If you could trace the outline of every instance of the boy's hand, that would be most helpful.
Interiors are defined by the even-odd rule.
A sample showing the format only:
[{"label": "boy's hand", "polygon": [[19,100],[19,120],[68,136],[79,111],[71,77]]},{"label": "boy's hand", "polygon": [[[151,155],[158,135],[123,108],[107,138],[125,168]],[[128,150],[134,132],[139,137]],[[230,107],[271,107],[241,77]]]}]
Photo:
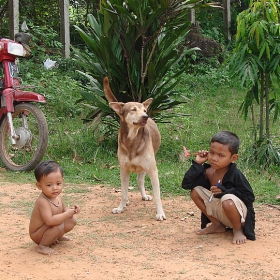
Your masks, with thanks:
[{"label": "boy's hand", "polygon": [[210,190],[214,195],[214,197],[217,193],[218,194],[222,193],[222,190],[217,186],[211,186]]},{"label": "boy's hand", "polygon": [[206,150],[200,150],[199,152],[198,150],[195,161],[199,164],[201,164],[205,163],[208,159],[208,151]]}]

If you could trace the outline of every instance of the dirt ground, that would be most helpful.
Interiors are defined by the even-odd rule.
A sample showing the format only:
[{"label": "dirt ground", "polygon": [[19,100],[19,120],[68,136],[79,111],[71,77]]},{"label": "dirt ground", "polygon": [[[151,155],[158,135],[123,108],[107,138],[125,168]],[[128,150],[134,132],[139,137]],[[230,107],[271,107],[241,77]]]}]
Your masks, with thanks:
[{"label": "dirt ground", "polygon": [[1,187],[0,192],[1,225],[0,230],[0,279],[87,279],[110,280],[127,279],[131,280],[146,279],[184,279],[189,280],[196,279],[228,279],[232,280],[251,279],[280,279],[280,244],[279,231],[280,213],[279,209],[266,205],[255,205],[256,217],[256,241],[248,241],[243,245],[231,245],[232,232],[202,236],[196,235],[194,231],[199,228],[200,220],[200,215],[193,203],[188,197],[163,197],[163,207],[168,220],[160,222],[155,220],[155,207],[153,202],[141,201],[139,192],[131,190],[129,194],[131,203],[123,214],[111,214],[112,208],[118,206],[121,194],[115,189],[100,185],[76,185],[66,184],[64,188],[64,202],[71,204],[75,202],[81,206],[81,213],[77,215],[78,225],[68,235],[73,240],[62,242],[54,247],[60,254],[47,257],[36,252],[37,247],[30,239],[28,233],[29,219],[35,199],[40,193],[33,183],[29,184],[17,184],[5,182],[0,182]]}]

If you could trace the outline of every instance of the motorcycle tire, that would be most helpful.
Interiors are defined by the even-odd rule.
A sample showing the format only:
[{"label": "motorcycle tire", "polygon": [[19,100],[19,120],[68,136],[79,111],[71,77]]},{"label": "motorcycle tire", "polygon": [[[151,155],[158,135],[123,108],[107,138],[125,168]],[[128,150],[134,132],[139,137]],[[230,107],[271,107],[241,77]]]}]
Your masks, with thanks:
[{"label": "motorcycle tire", "polygon": [[6,115],[3,119],[0,128],[0,158],[5,166],[12,171],[28,171],[33,170],[42,159],[47,148],[48,142],[48,128],[45,116],[39,108],[33,104],[29,103],[20,103],[15,106],[14,113],[12,113],[12,117],[14,129],[19,137],[16,141],[15,145],[11,145],[10,134]]}]

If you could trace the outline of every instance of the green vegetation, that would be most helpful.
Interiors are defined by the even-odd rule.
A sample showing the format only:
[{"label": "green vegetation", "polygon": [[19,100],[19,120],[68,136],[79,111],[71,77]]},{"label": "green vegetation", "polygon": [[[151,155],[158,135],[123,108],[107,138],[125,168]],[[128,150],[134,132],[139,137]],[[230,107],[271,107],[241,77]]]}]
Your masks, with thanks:
[{"label": "green vegetation", "polygon": [[[164,196],[185,195],[186,191],[181,188],[181,181],[186,170],[190,165],[190,160],[183,161],[182,146],[185,145],[189,150],[208,149],[210,139],[218,130],[231,130],[238,134],[241,140],[240,158],[238,162],[239,168],[245,173],[252,185],[256,194],[257,202],[280,204],[274,197],[280,193],[279,182],[279,167],[273,167],[265,171],[253,168],[247,163],[250,156],[248,148],[253,142],[253,133],[249,120],[245,122],[237,112],[244,96],[244,91],[237,81],[230,80],[226,69],[217,70],[208,68],[204,65],[198,65],[194,70],[194,74],[184,74],[180,80],[176,88],[189,102],[176,107],[176,112],[190,114],[192,116],[171,119],[169,124],[162,123],[158,125],[162,135],[162,144],[157,155],[157,159],[162,192]],[[79,77],[75,71],[76,67],[71,60],[60,60],[58,68],[47,70],[42,66],[35,65],[32,61],[20,61],[20,73],[25,84],[31,84],[37,86],[36,90],[46,96],[48,103],[42,107],[47,118],[50,133],[49,138],[49,145],[44,159],[54,159],[62,165],[65,171],[65,180],[69,185],[83,183],[92,185],[101,184],[119,188],[120,184],[119,171],[117,157],[117,130],[108,135],[106,125],[101,125],[94,133],[90,123],[83,124],[82,117],[87,113],[85,107],[81,103],[74,104],[80,97]],[[18,173],[7,171],[5,175],[5,180],[23,183],[34,182],[33,172],[25,173]],[[271,134],[275,135],[274,142],[280,147],[280,140],[278,134],[279,120],[271,128]],[[136,177],[133,173],[131,177],[131,185],[137,189]],[[151,189],[149,179],[147,178],[147,188]]]},{"label": "green vegetation", "polygon": [[[115,94],[118,101],[123,102],[133,101],[142,102],[150,97],[154,99],[149,109],[149,115],[159,120],[168,118],[174,112],[170,109],[184,101],[183,98],[174,100],[177,94],[174,90],[181,74],[187,70],[188,65],[181,64],[179,68],[175,68],[186,55],[190,55],[199,48],[189,49],[185,48],[178,52],[179,46],[183,44],[190,27],[190,22],[186,20],[190,9],[197,6],[208,7],[212,4],[200,4],[201,0],[183,1],[157,1],[143,0],[137,3],[133,0],[126,1],[125,6],[122,0],[100,1],[100,8],[95,18],[92,14],[88,15],[89,27],[80,28],[76,26],[77,30],[87,46],[87,51],[75,48],[76,61],[86,71],[85,76],[89,78],[89,83],[82,93],[85,102],[89,103],[92,109],[86,118],[87,122],[94,120],[96,125],[109,116],[118,121],[116,113],[111,110],[104,96],[102,84],[104,76],[109,76],[112,90]],[[172,77],[166,77],[172,67],[173,73]]]},{"label": "green vegetation", "polygon": [[[280,33],[279,18],[280,16],[279,11],[280,3],[274,0],[268,1],[261,0],[250,4],[250,8],[240,13],[237,18],[238,23],[237,28],[236,45],[230,63],[231,70],[240,80],[246,91],[246,95],[242,104],[241,109],[246,118],[249,113],[251,114],[253,127],[255,132],[254,135],[255,142],[251,150],[254,155],[252,163],[266,168],[273,164],[279,164],[280,160],[280,156],[277,148],[275,149],[272,139],[270,139],[270,114],[274,111],[274,119],[277,119],[279,112],[279,106],[276,93],[273,88],[273,79],[279,78],[280,46],[280,42],[279,37]],[[255,110],[254,104],[258,103],[259,112]],[[260,118],[258,122],[255,114]]]},{"label": "green vegetation", "polygon": [[[27,23],[33,37],[32,58],[20,61],[19,68],[23,84],[37,86],[35,90],[45,95],[48,104],[41,106],[47,119],[49,130],[49,145],[44,159],[52,159],[58,161],[65,169],[65,180],[69,185],[83,183],[91,185],[102,184],[118,188],[120,187],[119,170],[117,156],[117,124],[104,119],[100,126],[96,127],[94,122],[83,122],[94,118],[92,114],[98,106],[86,101],[85,93],[93,95],[91,91],[93,83],[89,84],[88,78],[79,73],[87,71],[98,82],[99,92],[103,105],[110,110],[103,96],[101,82],[104,75],[110,73],[112,88],[117,97],[123,92],[125,80],[131,80],[133,88],[124,90],[133,94],[142,101],[150,94],[155,81],[166,99],[172,98],[177,106],[169,106],[167,112],[174,116],[166,119],[169,123],[158,123],[162,138],[162,144],[157,155],[157,159],[162,192],[164,196],[186,195],[186,191],[181,188],[181,182],[185,172],[191,164],[190,159],[184,161],[182,146],[184,145],[190,150],[208,149],[210,139],[218,130],[229,130],[237,133],[241,140],[240,156],[238,166],[248,178],[255,191],[257,202],[264,203],[280,204],[274,197],[280,193],[279,172],[279,162],[272,162],[269,168],[263,169],[254,165],[256,161],[254,145],[256,141],[256,132],[259,128],[260,105],[252,99],[247,100],[247,107],[241,109],[250,109],[252,101],[257,113],[253,116],[247,112],[246,121],[241,117],[239,110],[250,90],[241,86],[243,75],[232,80],[226,65],[221,68],[216,58],[199,60],[192,64],[193,58],[185,56],[176,67],[170,68],[178,63],[158,53],[153,58],[148,72],[142,71],[146,76],[146,80],[139,79],[139,63],[124,65],[124,57],[120,55],[120,47],[113,33],[113,27],[127,28],[127,21],[134,22],[133,16],[126,11],[122,14],[123,6],[107,7],[106,17],[92,9],[81,9],[79,15],[72,14],[71,35],[75,37],[73,41],[82,62],[79,66],[71,59],[61,59],[57,21],[52,21],[55,25],[48,26],[44,20],[44,16],[49,14],[48,8],[56,15],[57,1],[51,1],[39,14],[37,10],[40,5],[32,5],[31,0],[24,0],[20,4],[29,3],[24,10],[26,15],[22,13],[20,23],[24,18],[32,19]],[[280,140],[279,136],[278,99],[280,91],[278,79],[279,72],[270,79],[269,106],[273,110],[275,118],[267,119],[266,128],[269,124],[269,144],[273,142],[273,152],[279,157]],[[201,8],[197,14],[202,27],[202,34],[215,40],[220,43],[226,44],[222,33],[221,16],[221,9],[210,9],[205,14]],[[9,171],[5,172],[5,180],[21,183],[34,182],[33,172],[19,173]],[[147,21],[143,20],[140,30],[131,27],[135,35],[132,41],[126,41],[125,49],[138,45],[138,38],[147,39],[145,34]],[[162,45],[156,45],[156,51],[165,50],[165,54],[177,54],[172,48],[168,48],[168,41],[172,47],[178,46],[170,39],[165,40]],[[279,48],[279,37],[271,41],[276,59],[273,64],[278,70]],[[42,64],[48,57],[57,61],[58,67],[46,70]],[[121,25],[117,25],[114,18],[102,25],[105,18],[114,17],[112,10],[116,8],[116,14],[124,20]],[[230,45],[224,45],[223,57],[232,56],[230,49],[235,47],[233,41]],[[74,23],[86,39],[89,49],[85,49],[78,32],[74,30]],[[91,40],[88,34],[102,38],[102,47]],[[114,60],[111,55],[119,55],[119,64],[115,71],[112,71]],[[144,61],[143,65],[148,65],[147,53],[144,57],[138,52],[138,61]],[[90,48],[100,51],[106,59],[96,60],[97,56]],[[96,61],[103,67],[95,73],[91,68]],[[263,62],[265,66],[268,50],[259,47],[262,55],[267,55]],[[4,22],[2,33],[7,34],[9,22]],[[131,185],[137,189],[135,175],[131,175]],[[244,7],[237,4],[235,18]],[[266,42],[258,26],[260,43]],[[269,31],[275,31],[279,24],[271,24]],[[154,38],[159,39],[156,29],[151,29]],[[111,36],[109,42],[102,36],[107,32]],[[161,82],[172,85],[172,87],[161,88]],[[181,24],[178,29],[186,30],[187,25]],[[243,28],[243,36],[252,34]],[[100,26],[107,26],[103,33],[99,30]],[[89,22],[84,18],[87,13],[93,14],[88,18]],[[160,12],[154,8],[156,20]],[[76,192],[75,185],[67,189]],[[147,177],[147,188],[152,189]],[[148,9],[144,10],[145,18],[149,13]],[[246,9],[249,1],[242,1],[242,5],[246,4]],[[127,75],[130,66],[134,70]],[[265,154],[268,150],[269,145],[265,145]],[[136,15],[140,9],[134,7]],[[159,99],[157,103],[160,109],[161,103]],[[161,67],[165,58],[167,63]],[[122,1],[114,0],[113,2],[122,3]],[[243,66],[237,59],[238,66]],[[93,4],[100,1],[89,1]],[[89,68],[81,67],[89,64]],[[148,2],[142,1],[141,6]],[[134,1],[127,1],[133,5]],[[255,72],[255,76],[262,72]],[[248,55],[255,53],[249,51]],[[171,38],[177,37],[172,34]],[[215,15],[210,10],[215,11]]]}]

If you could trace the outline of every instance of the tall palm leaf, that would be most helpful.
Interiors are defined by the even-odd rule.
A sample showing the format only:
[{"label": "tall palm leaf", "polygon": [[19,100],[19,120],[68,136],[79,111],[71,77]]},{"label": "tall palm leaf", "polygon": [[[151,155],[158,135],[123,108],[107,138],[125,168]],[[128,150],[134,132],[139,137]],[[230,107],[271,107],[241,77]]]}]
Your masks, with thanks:
[{"label": "tall palm leaf", "polygon": [[186,100],[180,97],[175,88],[180,75],[185,69],[178,70],[173,77],[168,77],[168,71],[177,64],[187,55],[198,48],[186,49],[182,52],[178,53],[178,47],[184,40],[191,24],[187,20],[187,15],[190,9],[198,6],[203,7],[216,6],[212,4],[205,4],[200,0],[162,0],[158,1],[148,0],[137,1],[133,0],[113,0],[109,1],[101,0],[96,19],[93,15],[89,15],[89,26],[83,28],[75,27],[88,47],[86,53],[75,49],[77,62],[83,66],[85,70],[83,74],[89,78],[89,83],[82,92],[82,98],[91,104],[93,110],[86,119],[102,118],[116,113],[110,110],[103,94],[102,83],[104,76],[110,76],[110,85],[118,101],[126,102],[131,101],[143,102],[146,98],[153,98],[153,102],[150,108],[149,115],[163,119],[173,113],[170,109]]}]

